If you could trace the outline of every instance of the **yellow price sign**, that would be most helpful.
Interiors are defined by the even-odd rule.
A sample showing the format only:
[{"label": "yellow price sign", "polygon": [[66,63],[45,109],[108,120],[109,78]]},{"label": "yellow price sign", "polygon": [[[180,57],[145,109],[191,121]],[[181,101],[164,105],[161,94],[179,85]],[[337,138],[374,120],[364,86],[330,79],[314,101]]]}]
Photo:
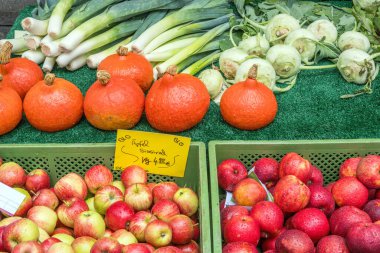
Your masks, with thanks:
[{"label": "yellow price sign", "polygon": [[178,177],[182,177],[184,176],[191,139],[187,137],[156,133],[127,130],[118,130],[117,134],[114,167],[115,170],[122,170],[131,165],[137,165],[142,167],[150,173]]}]

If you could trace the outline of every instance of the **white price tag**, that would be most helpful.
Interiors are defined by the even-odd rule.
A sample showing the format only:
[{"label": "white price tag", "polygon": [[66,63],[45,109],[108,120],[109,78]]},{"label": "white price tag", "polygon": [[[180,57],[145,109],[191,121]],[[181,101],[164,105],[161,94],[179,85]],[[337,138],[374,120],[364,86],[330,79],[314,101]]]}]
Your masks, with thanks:
[{"label": "white price tag", "polygon": [[14,215],[23,201],[26,196],[23,194],[6,185],[2,183],[0,183],[0,210],[11,216]]}]

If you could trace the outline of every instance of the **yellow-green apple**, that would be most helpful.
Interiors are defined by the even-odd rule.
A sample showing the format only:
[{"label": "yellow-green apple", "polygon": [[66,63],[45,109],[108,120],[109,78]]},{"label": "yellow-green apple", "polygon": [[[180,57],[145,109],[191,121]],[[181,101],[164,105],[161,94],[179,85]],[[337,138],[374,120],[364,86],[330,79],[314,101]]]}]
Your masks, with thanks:
[{"label": "yellow-green apple", "polygon": [[109,185],[112,185],[118,188],[123,194],[124,196],[125,191],[125,187],[123,183],[121,182],[123,181],[117,180],[115,181],[114,181]]},{"label": "yellow-green apple", "polygon": [[356,177],[356,173],[358,165],[362,158],[360,157],[353,157],[345,160],[341,165],[339,171],[339,176],[340,178],[347,177],[352,177],[350,176]]},{"label": "yellow-green apple", "polygon": [[157,218],[166,222],[167,222],[171,219],[170,218],[178,214],[180,214],[180,211],[177,205],[173,201],[166,199],[162,199],[154,204],[151,210],[152,214],[154,214]]},{"label": "yellow-green apple", "polygon": [[49,249],[53,244],[61,242],[59,239],[52,237],[51,237],[47,239],[42,242],[41,245],[42,248],[44,253],[48,253],[47,252]]},{"label": "yellow-green apple", "polygon": [[24,186],[26,179],[26,174],[24,170],[21,166],[14,162],[5,162],[7,163],[3,163],[0,167],[0,182],[1,182],[11,187],[20,187]]},{"label": "yellow-green apple", "polygon": [[312,165],[311,164],[311,169],[312,171],[311,176],[308,181],[307,184],[308,185],[318,185],[323,186],[323,175],[321,171],[321,170],[316,167]]},{"label": "yellow-green apple", "polygon": [[160,247],[166,246],[170,244],[172,240],[172,230],[168,223],[165,222],[160,220],[156,220],[151,222],[147,225],[147,226],[145,230],[145,241],[153,246],[157,248]]},{"label": "yellow-green apple", "polygon": [[50,178],[48,174],[45,170],[41,169],[36,169],[28,173],[26,177],[25,188],[30,192],[36,193],[42,189],[50,188]]},{"label": "yellow-green apple", "polygon": [[253,167],[255,168],[254,171],[257,176],[261,182],[265,184],[267,188],[271,188],[272,187],[276,184],[279,179],[279,164],[276,160],[272,158],[268,158],[264,157],[264,158],[257,159],[252,166]]},{"label": "yellow-green apple", "polygon": [[122,246],[121,248],[121,246],[117,240],[111,237],[105,237],[96,241],[91,249],[90,253],[121,253]]},{"label": "yellow-green apple", "polygon": [[78,216],[77,217],[74,222],[74,233],[75,237],[88,236],[92,237],[96,239],[102,238],[105,232],[105,223],[102,217],[99,213],[92,211],[84,211]]},{"label": "yellow-green apple", "polygon": [[263,237],[267,238],[270,236],[276,236],[280,231],[283,226],[284,220],[284,216],[282,211],[275,203],[268,201],[261,201],[252,207],[250,214],[250,216],[254,218],[259,224],[262,235],[264,235]]},{"label": "yellow-green apple", "polygon": [[52,234],[56,226],[57,220],[57,214],[51,209],[45,206],[33,206],[28,212],[27,214],[27,218],[33,221],[41,228],[47,232],[48,234]]},{"label": "yellow-green apple", "polygon": [[74,227],[74,221],[79,214],[85,211],[88,211],[89,209],[86,203],[83,199],[75,197],[66,200],[57,208],[56,212],[61,223],[66,226],[72,228]]},{"label": "yellow-green apple", "polygon": [[[223,247],[222,252],[223,253],[258,253],[258,251],[254,245],[250,243],[244,242],[230,242],[232,243],[228,243]],[[186,253],[189,252],[200,252],[198,251],[186,251]],[[179,248],[181,248],[180,246]]]},{"label": "yellow-green apple", "polygon": [[61,201],[66,200],[73,197],[77,197],[83,199],[85,199],[87,195],[87,186],[85,182],[80,175],[79,175],[75,173],[70,173],[58,180],[54,187],[54,191],[57,196]]},{"label": "yellow-green apple", "polygon": [[274,189],[273,195],[275,203],[280,207],[283,212],[296,212],[306,207],[309,201],[310,197],[310,191],[308,187],[299,179],[293,175],[288,175],[281,178],[276,185]]},{"label": "yellow-green apple", "polygon": [[95,211],[96,213],[96,210],[94,204],[94,197],[92,197],[87,199],[86,198],[86,203],[90,211]]},{"label": "yellow-green apple", "polygon": [[363,211],[364,211],[370,216],[373,222],[379,221],[380,219],[380,199],[375,199],[370,201],[364,206]]},{"label": "yellow-green apple", "polygon": [[57,234],[63,234],[61,233],[73,236],[74,234],[73,229],[66,227],[60,227],[62,226],[58,227],[53,231],[52,235]]},{"label": "yellow-green apple", "polygon": [[339,235],[340,236],[345,237],[349,228],[359,223],[371,223],[372,221],[369,215],[365,212],[356,207],[352,206],[344,206],[335,210],[332,214],[329,219],[329,222],[331,230],[331,234]]},{"label": "yellow-green apple", "polygon": [[48,207],[53,210],[55,210],[59,204],[59,201],[57,197],[52,189],[43,189],[39,191],[32,197],[33,206],[44,206]]},{"label": "yellow-green apple", "polygon": [[350,251],[354,253],[360,252],[371,253],[376,253],[380,252],[380,225],[372,223],[359,223],[351,227],[350,227],[346,235],[346,239],[347,245]]},{"label": "yellow-green apple", "polygon": [[183,251],[178,248],[174,246],[164,246],[166,247],[162,247],[155,250],[154,253],[183,253]]},{"label": "yellow-green apple", "polygon": [[111,236],[113,232],[112,230],[108,229],[106,229],[104,234],[103,237],[111,237]]},{"label": "yellow-green apple", "polygon": [[94,194],[101,188],[104,186],[109,185],[112,183],[113,179],[113,175],[111,171],[106,166],[102,165],[96,165],[87,170],[85,174],[84,179],[87,185],[89,191]]},{"label": "yellow-green apple", "polygon": [[5,228],[2,236],[3,246],[6,251],[10,252],[13,250],[16,245],[22,242],[33,241],[37,241],[39,237],[39,232],[37,224],[30,220],[26,218],[22,218],[22,219],[16,221],[12,223],[6,227]]},{"label": "yellow-green apple", "polygon": [[235,184],[236,184],[247,177],[247,170],[242,162],[236,159],[226,159],[219,164],[217,168],[218,183],[221,188],[227,191],[232,191]]},{"label": "yellow-green apple", "polygon": [[49,234],[43,229],[40,227],[38,227],[39,233],[39,235],[38,242],[42,242],[47,239],[50,238]]},{"label": "yellow-green apple", "polygon": [[172,242],[175,244],[185,244],[189,243],[192,239],[194,234],[193,222],[192,221],[189,217],[185,215],[180,214],[172,217],[169,221],[169,225],[172,231]]},{"label": "yellow-green apple", "polygon": [[125,229],[119,229],[112,233],[111,237],[116,239],[119,243],[123,245],[127,245],[135,243],[138,243],[138,241],[134,235],[130,232]]},{"label": "yellow-green apple", "polygon": [[72,245],[70,244],[74,241],[74,237],[70,235],[62,233],[58,233],[60,234],[56,234],[52,235],[53,238],[57,238],[58,239],[62,242],[67,243],[65,244]]},{"label": "yellow-green apple", "polygon": [[122,201],[123,199],[123,195],[121,191],[116,187],[111,185],[106,185],[98,190],[95,195],[94,200],[94,206],[97,212],[103,215],[105,214],[107,209],[114,203],[118,201]]},{"label": "yellow-green apple", "polygon": [[357,170],[357,177],[365,186],[369,188],[380,189],[380,156],[378,155],[368,155],[362,159],[361,160],[358,165]]},{"label": "yellow-green apple", "polygon": [[38,242],[32,241],[27,241],[29,242],[24,242],[20,243],[16,246],[14,248],[12,252],[13,253],[43,253],[43,250],[41,246]]},{"label": "yellow-green apple", "polygon": [[260,238],[260,227],[258,222],[251,217],[246,215],[236,216],[229,220],[225,225],[223,230],[223,234],[224,238],[227,243],[233,242],[237,242],[239,241],[252,243],[253,245],[257,246],[258,242]]},{"label": "yellow-green apple", "polygon": [[3,234],[5,228],[10,224],[16,221],[21,219],[21,217],[8,217],[1,220],[0,221],[0,252],[5,251],[4,247],[3,246],[2,234]]},{"label": "yellow-green apple", "polygon": [[135,244],[123,245],[122,246],[122,253],[150,253],[154,251],[150,251],[144,244],[140,243],[133,243]]},{"label": "yellow-green apple", "polygon": [[328,252],[350,253],[345,240],[343,237],[336,235],[330,235],[323,237],[318,243],[316,249],[316,253],[330,253]]},{"label": "yellow-green apple", "polygon": [[293,152],[290,152],[285,155],[281,160],[279,166],[279,174],[280,178],[281,178],[287,175],[294,175],[304,183],[307,183],[311,177],[312,171],[310,163],[307,159],[305,159],[298,154]]},{"label": "yellow-green apple", "polygon": [[83,237],[79,237],[74,240],[71,245],[75,253],[90,253],[92,247],[96,241],[97,240],[93,238],[88,236],[81,236]]},{"label": "yellow-green apple", "polygon": [[287,230],[280,235],[276,241],[275,245],[276,249],[276,252],[314,252],[314,245],[312,241],[308,235],[302,231],[294,229],[290,229],[292,230]]},{"label": "yellow-green apple", "polygon": [[25,197],[23,201],[19,207],[14,215],[15,216],[25,216],[30,208],[33,206],[32,200],[30,195],[25,189],[21,188],[12,188],[15,190],[25,195]]},{"label": "yellow-green apple", "polygon": [[191,216],[197,212],[198,208],[198,197],[197,195],[192,189],[184,187],[185,188],[179,188],[173,197],[173,201],[177,204],[180,210],[181,214],[183,214],[187,216]]},{"label": "yellow-green apple", "polygon": [[147,225],[151,222],[158,219],[154,216],[154,215],[146,211],[142,211],[135,213],[135,214],[132,218],[129,224],[129,231],[132,232],[139,242],[145,242],[145,237],[144,232]]},{"label": "yellow-green apple", "polygon": [[187,253],[200,253],[200,249],[198,244],[197,244],[193,239],[190,243],[182,245],[177,245],[178,248],[182,250],[182,252]]},{"label": "yellow-green apple", "polygon": [[344,177],[337,180],[332,188],[332,194],[335,201],[338,206],[353,206],[357,207],[361,209],[368,201],[368,189],[355,177]]},{"label": "yellow-green apple", "polygon": [[335,208],[335,201],[331,193],[327,189],[322,186],[318,185],[311,185],[307,187],[309,187],[311,195],[310,194],[310,199],[309,203],[306,207],[312,207],[320,209],[321,211],[325,213],[325,215],[329,217],[331,215]]},{"label": "yellow-green apple", "polygon": [[259,183],[255,180],[251,178],[247,178],[240,181],[240,182],[236,184],[233,190],[233,196],[234,200],[237,205],[248,206],[252,206],[261,201],[265,200],[267,195],[265,190],[260,183]]},{"label": "yellow-green apple", "polygon": [[235,205],[231,206],[228,206],[222,210],[221,215],[221,224],[222,230],[227,222],[232,218],[236,216],[247,215],[249,215],[249,211],[244,207],[242,206]]},{"label": "yellow-green apple", "polygon": [[106,212],[105,217],[105,223],[107,227],[114,231],[118,230],[119,229],[124,229],[129,227],[129,223],[134,215],[134,211],[132,207],[123,201],[118,201],[109,206],[109,207]]},{"label": "yellow-green apple", "polygon": [[178,191],[179,187],[175,182],[163,182],[156,184],[152,190],[152,191],[154,202],[155,203],[163,199],[173,200],[174,194]]},{"label": "yellow-green apple", "polygon": [[138,184],[133,184],[128,186],[126,189],[125,194],[124,201],[128,204],[136,211],[148,210],[151,207],[153,200],[152,194],[149,188],[145,184],[137,183]]},{"label": "yellow-green apple", "polygon": [[121,180],[126,188],[131,185],[136,184],[146,184],[147,182],[147,172],[141,167],[136,165],[132,165],[124,169],[121,175]]},{"label": "yellow-green apple", "polygon": [[47,252],[48,253],[75,253],[73,249],[70,245],[63,242],[59,242],[52,245]]}]

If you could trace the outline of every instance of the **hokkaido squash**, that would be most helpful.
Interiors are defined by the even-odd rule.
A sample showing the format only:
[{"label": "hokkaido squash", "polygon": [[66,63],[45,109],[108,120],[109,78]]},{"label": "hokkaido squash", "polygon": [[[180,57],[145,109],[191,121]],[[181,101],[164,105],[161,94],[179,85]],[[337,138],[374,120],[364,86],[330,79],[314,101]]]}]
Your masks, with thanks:
[{"label": "hokkaido squash", "polygon": [[143,92],[136,82],[129,78],[114,77],[106,71],[102,70],[97,72],[97,76],[98,80],[89,88],[85,96],[84,103],[84,112],[86,117],[90,124],[99,129],[106,130],[129,129],[133,127],[140,121],[144,108],[145,97]]},{"label": "hokkaido squash", "polygon": [[55,132],[68,129],[76,125],[80,120],[83,114],[83,96],[81,92],[73,83],[61,78],[56,78],[54,74],[47,73],[44,80],[39,82],[29,90],[25,97],[23,105],[25,114],[27,119],[32,126],[42,131],[51,132]]},{"label": "hokkaido squash", "polygon": [[143,56],[133,52],[129,52],[126,47],[119,47],[116,54],[111,55],[105,58],[98,66],[98,70],[105,70],[110,73],[111,77],[126,77],[130,78],[136,82],[140,86],[144,92],[148,90],[151,86],[153,82],[153,68],[149,61]]},{"label": "hokkaido squash", "polygon": [[[3,135],[13,130],[18,124],[22,118],[22,101],[20,97],[16,91],[8,87],[5,87],[0,84],[0,135]],[[1,76],[0,81],[1,83]]]},{"label": "hokkaido squash", "polygon": [[210,97],[204,84],[198,78],[188,74],[176,74],[176,68],[172,66],[168,70],[163,76],[153,84],[147,95],[145,106],[147,120],[151,126],[158,130],[165,132],[179,132],[187,130],[198,124],[204,117],[209,107],[210,101]]},{"label": "hokkaido squash", "polygon": [[228,88],[221,97],[220,106],[221,115],[226,122],[234,127],[243,130],[254,130],[259,129],[268,125],[273,121],[277,113],[278,107],[276,98],[272,91],[265,85],[256,80],[255,79],[257,71],[257,67],[255,64],[250,70],[248,78],[244,81],[234,84]]},{"label": "hokkaido squash", "polygon": [[0,55],[0,77],[1,75],[0,85],[7,87],[13,88],[19,95],[23,99],[30,88],[34,85],[39,81],[43,80],[43,72],[37,64],[32,61],[25,58],[11,58],[12,44],[6,41],[1,48]]}]

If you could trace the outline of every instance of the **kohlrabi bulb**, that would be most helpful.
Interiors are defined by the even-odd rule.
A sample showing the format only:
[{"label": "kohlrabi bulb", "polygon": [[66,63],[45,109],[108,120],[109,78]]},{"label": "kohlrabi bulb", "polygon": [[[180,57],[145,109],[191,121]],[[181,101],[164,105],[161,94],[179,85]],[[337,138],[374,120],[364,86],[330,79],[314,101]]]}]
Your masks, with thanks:
[{"label": "kohlrabi bulb", "polygon": [[346,32],[345,32],[339,37],[338,42],[338,46],[342,52],[343,51],[344,51],[351,48],[356,48],[361,50],[367,52],[370,50],[370,42],[368,38],[362,33],[354,31],[348,31]]},{"label": "kohlrabi bulb", "polygon": [[[269,42],[280,43],[284,41],[284,38],[291,31],[299,29],[300,27],[299,21],[295,18],[287,14],[278,14],[271,19],[267,25],[265,29],[265,34],[266,38]],[[283,38],[283,39],[279,39],[279,38]]]},{"label": "kohlrabi bulb", "polygon": [[251,69],[253,65],[257,65],[257,74],[256,79],[267,86],[268,88],[273,89],[274,86],[276,82],[276,73],[272,65],[266,60],[259,58],[253,58],[247,60],[240,65],[237,71],[235,78],[235,83],[242,81],[245,81],[248,77],[248,73],[250,69]]},{"label": "kohlrabi bulb", "polygon": [[374,80],[378,73],[378,67],[376,66],[374,61],[369,54],[361,50],[355,48],[351,48],[341,53],[338,59],[337,66],[344,79],[349,82],[352,82],[358,84],[366,84],[368,81],[368,74],[370,75],[370,79]]},{"label": "kohlrabi bulb", "polygon": [[216,97],[220,92],[225,81],[223,77],[219,71],[215,69],[207,69],[202,71],[198,77],[205,85],[211,98],[212,99]]},{"label": "kohlrabi bulb", "polygon": [[248,57],[248,54],[244,51],[239,48],[235,47],[234,47],[224,51],[220,56],[219,61],[219,65],[220,69],[223,73],[227,79],[234,79],[236,74],[237,69],[242,62]]},{"label": "kohlrabi bulb", "polygon": [[380,5],[380,0],[353,0],[354,5],[358,6],[363,9],[368,10],[376,10]]},{"label": "kohlrabi bulb", "polygon": [[333,23],[326,19],[320,19],[311,23],[307,28],[310,32],[312,32],[317,39],[317,40],[321,40],[325,37],[324,41],[332,43],[334,43],[337,39],[338,34],[336,26]]},{"label": "kohlrabi bulb", "polygon": [[316,39],[313,33],[312,34],[309,30],[303,29],[302,28],[296,30],[289,33],[285,40],[285,44],[290,45],[297,49],[297,51],[301,54],[301,58],[304,63],[308,63],[314,58],[316,49],[316,45],[315,41]]},{"label": "kohlrabi bulb", "polygon": [[240,42],[238,47],[250,55],[260,56],[264,56],[270,47],[270,45],[268,41],[263,35],[259,34],[257,34],[257,35],[249,37],[245,39]]},{"label": "kohlrabi bulb", "polygon": [[293,47],[289,45],[275,45],[269,49],[267,53],[266,58],[272,65],[275,70],[277,75],[283,78],[288,78],[295,75],[300,71],[301,63],[301,56],[297,50]]}]

